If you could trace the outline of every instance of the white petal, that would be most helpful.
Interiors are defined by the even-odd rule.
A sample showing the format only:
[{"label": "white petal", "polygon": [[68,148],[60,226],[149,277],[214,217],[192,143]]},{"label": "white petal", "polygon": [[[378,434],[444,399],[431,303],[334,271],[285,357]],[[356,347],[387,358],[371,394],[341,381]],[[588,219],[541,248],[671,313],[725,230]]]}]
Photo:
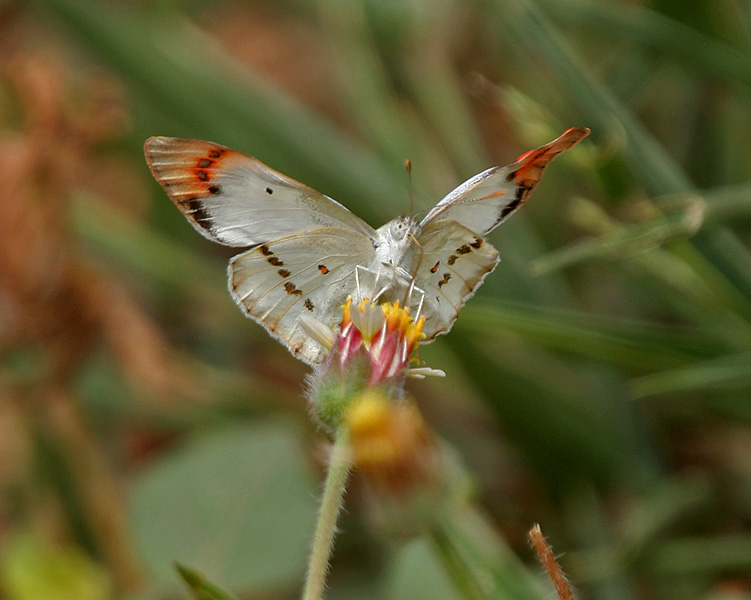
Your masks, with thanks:
[{"label": "white petal", "polygon": [[412,378],[423,379],[427,376],[444,377],[447,375],[443,370],[430,368],[431,367],[419,367],[417,368],[410,368],[407,372],[407,376]]},{"label": "white petal", "polygon": [[301,326],[308,335],[329,350],[333,347],[336,339],[333,331],[320,321],[307,315],[301,315],[299,318],[299,322]]}]

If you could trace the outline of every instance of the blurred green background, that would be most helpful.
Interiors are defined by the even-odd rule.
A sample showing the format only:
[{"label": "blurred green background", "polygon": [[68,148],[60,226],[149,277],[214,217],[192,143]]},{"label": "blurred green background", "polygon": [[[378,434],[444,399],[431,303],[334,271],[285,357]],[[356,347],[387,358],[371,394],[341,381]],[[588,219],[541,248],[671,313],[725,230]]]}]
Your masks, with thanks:
[{"label": "blurred green background", "polygon": [[[4,159],[0,204],[0,596],[12,600],[187,598],[170,561],[188,563],[242,598],[295,598],[300,592],[327,443],[310,419],[302,391],[306,369],[237,310],[225,289],[225,264],[233,252],[200,239],[152,180],[142,156],[143,141],[152,134],[200,138],[235,147],[339,200],[375,227],[410,208],[404,159],[412,159],[415,211],[428,208],[467,177],[553,139],[571,125],[589,126],[592,137],[554,163],[527,208],[490,237],[503,261],[463,311],[451,334],[421,349],[421,359],[449,376],[408,385],[433,429],[452,447],[472,478],[472,505],[484,516],[480,532],[465,524],[466,562],[483,571],[487,598],[552,598],[525,535],[539,521],[581,597],[600,600],[751,598],[751,143],[751,4],[742,1],[468,0],[95,1],[85,0],[0,1],[0,154]],[[374,522],[356,475],[351,483],[331,575],[329,598],[460,599],[427,540],[387,533]]]}]

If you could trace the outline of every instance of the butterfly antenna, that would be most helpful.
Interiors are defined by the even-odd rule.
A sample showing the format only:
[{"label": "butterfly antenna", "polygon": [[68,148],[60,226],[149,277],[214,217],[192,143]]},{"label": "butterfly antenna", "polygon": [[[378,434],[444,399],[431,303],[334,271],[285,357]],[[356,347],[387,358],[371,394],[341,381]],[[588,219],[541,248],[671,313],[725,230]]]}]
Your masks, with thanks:
[{"label": "butterfly antenna", "polygon": [[405,160],[405,165],[407,176],[408,191],[410,200],[409,214],[411,215],[413,211],[414,207],[414,193],[412,181],[412,164],[410,159]]}]

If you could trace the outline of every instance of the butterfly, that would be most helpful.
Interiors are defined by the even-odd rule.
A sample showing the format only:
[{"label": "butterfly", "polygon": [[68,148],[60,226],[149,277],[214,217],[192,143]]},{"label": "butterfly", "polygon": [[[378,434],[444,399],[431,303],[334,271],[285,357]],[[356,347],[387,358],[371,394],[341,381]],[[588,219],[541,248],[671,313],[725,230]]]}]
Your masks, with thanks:
[{"label": "butterfly", "polygon": [[238,306],[302,360],[312,365],[322,361],[328,350],[308,334],[302,323],[305,314],[334,329],[341,320],[341,305],[350,297],[399,302],[425,317],[423,344],[450,330],[460,310],[499,262],[499,252],[483,239],[527,201],[551,161],[590,134],[586,127],[573,127],[552,142],[524,154],[511,165],[487,169],[460,185],[433,207],[421,221],[409,216],[399,216],[376,230],[333,199],[270,168],[258,160],[213,142],[153,136],[145,143],[145,156],[153,175],[194,228],[206,238],[228,246],[250,248],[232,258],[228,268],[229,290]]}]

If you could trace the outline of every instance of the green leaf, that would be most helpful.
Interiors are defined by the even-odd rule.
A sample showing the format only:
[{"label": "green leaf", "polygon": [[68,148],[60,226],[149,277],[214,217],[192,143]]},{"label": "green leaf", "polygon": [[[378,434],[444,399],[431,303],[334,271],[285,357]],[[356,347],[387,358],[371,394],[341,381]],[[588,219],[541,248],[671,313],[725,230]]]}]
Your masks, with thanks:
[{"label": "green leaf", "polygon": [[258,593],[293,589],[299,585],[304,571],[315,511],[315,486],[297,430],[279,423],[270,423],[254,426],[235,426],[212,431],[161,457],[136,478],[130,496],[130,512],[137,548],[158,589],[174,589],[177,583],[171,567],[173,561],[195,565],[228,588],[246,593]]},{"label": "green leaf", "polygon": [[179,563],[175,562],[175,566],[180,576],[190,589],[193,595],[196,600],[237,600],[233,595],[210,582],[202,575],[196,571]]},{"label": "green leaf", "polygon": [[387,589],[385,597],[390,600],[396,600],[406,598],[413,600],[459,600],[463,598],[456,592],[452,583],[441,567],[440,562],[432,551],[426,539],[417,539],[405,545],[393,558],[387,574]]}]

